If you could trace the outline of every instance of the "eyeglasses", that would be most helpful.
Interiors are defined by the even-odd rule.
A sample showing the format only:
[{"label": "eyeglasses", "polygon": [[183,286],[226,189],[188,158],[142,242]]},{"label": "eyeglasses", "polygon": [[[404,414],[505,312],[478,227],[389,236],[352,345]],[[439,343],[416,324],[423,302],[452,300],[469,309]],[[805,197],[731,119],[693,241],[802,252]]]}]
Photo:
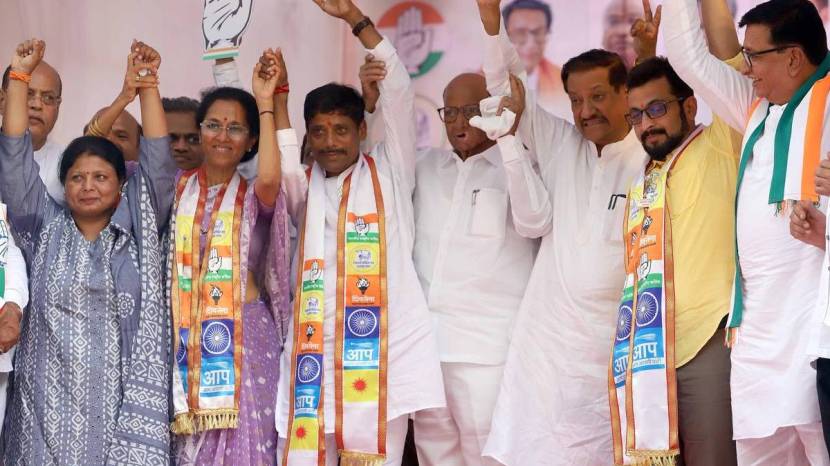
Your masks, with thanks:
[{"label": "eyeglasses", "polygon": [[462,107],[443,107],[438,109],[439,116],[442,122],[447,123],[453,123],[458,117],[461,114],[468,120],[476,116],[480,116],[481,114],[479,104],[473,104]]},{"label": "eyeglasses", "polygon": [[652,120],[664,116],[667,112],[668,104],[675,102],[681,103],[686,98],[671,99],[673,100],[662,101],[658,100],[650,103],[644,110],[632,108],[626,116],[626,118],[630,125],[635,126],[642,124],[643,114],[645,114]]},{"label": "eyeglasses", "polygon": [[219,136],[225,129],[229,138],[235,140],[239,141],[245,138],[249,134],[249,129],[244,126],[237,124],[233,124],[229,126],[225,127],[217,121],[206,121],[199,124],[203,133],[214,137]]},{"label": "eyeglasses", "polygon": [[754,52],[748,51],[742,48],[741,52],[748,69],[752,69],[752,60],[762,55],[768,54],[774,52],[778,52],[786,49],[798,47],[797,45],[786,45],[759,51]]},{"label": "eyeglasses", "polygon": [[172,143],[176,143],[179,139],[184,140],[185,143],[189,145],[198,145],[200,142],[200,138],[199,134],[190,133],[184,134],[170,133],[169,135]]},{"label": "eyeglasses", "polygon": [[548,30],[545,26],[533,29],[515,29],[508,32],[508,36],[511,42],[519,44],[524,44],[530,39],[537,43],[545,43],[548,34]]},{"label": "eyeglasses", "polygon": [[50,92],[35,91],[29,88],[27,96],[28,102],[32,102],[38,96],[43,105],[50,106],[54,106],[58,105],[61,101],[61,97],[57,96]]}]

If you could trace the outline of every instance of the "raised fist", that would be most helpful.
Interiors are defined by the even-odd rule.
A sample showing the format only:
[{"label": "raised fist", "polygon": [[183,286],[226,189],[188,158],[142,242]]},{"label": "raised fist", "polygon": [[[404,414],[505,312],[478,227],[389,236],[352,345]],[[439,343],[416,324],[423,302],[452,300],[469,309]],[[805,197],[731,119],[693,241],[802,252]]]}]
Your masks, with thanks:
[{"label": "raised fist", "polygon": [[46,46],[44,41],[33,38],[18,44],[11,61],[11,70],[31,75],[34,70],[44,57]]},{"label": "raised fist", "polygon": [[407,70],[410,75],[416,74],[419,70],[420,66],[427,58],[432,48],[432,31],[424,28],[422,13],[420,9],[414,6],[403,13],[398,19],[394,43],[398,53]]},{"label": "raised fist", "polygon": [[239,47],[244,33],[250,19],[253,0],[205,0],[203,12],[203,33],[205,41],[205,55],[209,58],[219,58],[237,55],[235,50],[228,51],[220,56],[214,51],[218,49],[235,49]]}]

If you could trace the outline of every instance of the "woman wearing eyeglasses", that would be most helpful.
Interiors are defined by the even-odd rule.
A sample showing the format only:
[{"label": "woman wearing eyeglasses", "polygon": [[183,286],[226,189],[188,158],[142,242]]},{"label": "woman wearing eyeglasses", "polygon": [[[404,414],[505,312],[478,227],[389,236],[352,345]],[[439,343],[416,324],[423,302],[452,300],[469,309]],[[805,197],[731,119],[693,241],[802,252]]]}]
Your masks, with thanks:
[{"label": "woman wearing eyeglasses", "polygon": [[[275,130],[289,128],[287,114],[287,73],[280,51],[266,50],[253,73],[253,95],[238,88],[220,87],[204,96],[196,114],[205,161],[200,168],[182,173],[177,183],[171,242],[171,302],[176,354],[173,378],[174,419],[172,429],[176,435],[176,459],[178,464],[274,464],[277,438],[273,416],[279,371],[279,360],[288,305],[286,211],[281,189],[281,173]],[[258,152],[258,176],[249,182],[239,172],[239,164],[252,158]]]},{"label": "woman wearing eyeglasses", "polygon": [[59,174],[66,200],[66,208],[49,196],[33,157],[33,136],[30,130],[27,100],[32,73],[44,57],[45,43],[34,39],[18,45],[12,58],[0,147],[0,195],[9,205],[8,218],[30,268],[30,306],[23,319],[15,363],[14,388],[5,436],[4,464],[82,464],[86,465],[125,464],[140,458],[149,465],[169,463],[168,357],[167,314],[163,291],[164,256],[159,234],[166,228],[173,200],[173,167],[156,74],[160,64],[159,54],[146,45],[136,44],[131,50],[127,72],[132,93],[139,96],[146,136],[141,143],[141,170],[127,178],[123,153],[112,142],[95,136],[75,139],[62,154]]}]

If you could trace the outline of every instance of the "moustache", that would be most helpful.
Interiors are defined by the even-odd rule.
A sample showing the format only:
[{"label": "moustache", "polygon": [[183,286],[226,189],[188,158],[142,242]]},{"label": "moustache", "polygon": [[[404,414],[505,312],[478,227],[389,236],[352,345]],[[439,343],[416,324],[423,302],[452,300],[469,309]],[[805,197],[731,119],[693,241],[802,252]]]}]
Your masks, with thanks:
[{"label": "moustache", "polygon": [[325,149],[317,151],[316,152],[320,154],[335,154],[346,155],[346,153],[345,149],[337,148],[327,148],[329,149]]},{"label": "moustache", "polygon": [[654,130],[649,130],[641,134],[641,142],[645,142],[645,141],[649,136],[656,135],[662,135],[667,136],[667,134],[665,130],[659,129],[652,129]]}]

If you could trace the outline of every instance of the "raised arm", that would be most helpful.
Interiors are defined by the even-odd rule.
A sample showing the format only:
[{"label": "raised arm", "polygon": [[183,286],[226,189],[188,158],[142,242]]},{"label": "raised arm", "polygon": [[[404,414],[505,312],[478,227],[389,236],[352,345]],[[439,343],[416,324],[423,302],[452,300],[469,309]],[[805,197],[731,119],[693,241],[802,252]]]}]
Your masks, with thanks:
[{"label": "raised arm", "polygon": [[[409,190],[414,189],[416,150],[414,119],[414,93],[411,86],[411,80],[406,68],[391,42],[380,35],[372,23],[351,0],[314,0],[321,9],[331,15],[342,19],[351,27],[368,53],[376,60],[385,63],[385,78],[378,83],[380,96],[378,103],[384,123],[385,134],[384,143],[389,162],[393,167],[394,173],[406,182]],[[399,35],[400,42],[412,45],[416,27],[409,30],[403,30]],[[403,14],[416,15],[411,17],[412,25],[420,20],[415,9]]]},{"label": "raised arm", "polygon": [[730,126],[743,133],[747,122],[749,110],[755,97],[751,80],[740,73],[710,53],[707,48],[704,34],[701,29],[696,0],[666,0],[664,4],[664,31],[667,56],[679,76],[690,85],[698,96],[703,98],[710,108]]},{"label": "raised arm", "polygon": [[632,26],[630,34],[634,40],[634,48],[637,54],[636,63],[640,63],[642,61],[655,56],[662,10],[662,6],[658,6],[656,11],[652,12],[651,6],[649,0],[643,0],[643,7],[644,13],[642,18],[638,18]]},{"label": "raised arm", "polygon": [[34,159],[31,138],[27,133],[28,125],[28,93],[31,74],[43,58],[47,44],[35,38],[19,44],[16,48],[11,61],[11,68],[6,94],[6,105],[0,142],[0,197],[9,205],[14,206],[8,215],[16,233],[30,239],[35,238],[44,220],[58,211],[58,207],[46,193],[46,188],[39,175],[39,168]]},{"label": "raised arm", "polygon": [[709,50],[714,56],[723,61],[728,60],[738,55],[741,51],[741,47],[738,37],[733,17],[726,0],[702,0],[700,3],[704,29],[707,40]]},{"label": "raised arm", "polygon": [[[158,74],[161,64],[161,56],[155,49],[142,42],[135,42],[131,47],[131,55],[135,56],[133,60],[133,67],[136,72],[132,79],[147,84],[138,87],[137,91],[140,102],[143,136],[140,142],[140,154],[139,173],[143,174],[144,181],[148,183],[149,189],[156,211],[157,222],[160,229],[165,228],[173,205],[176,167],[175,162],[171,155],[167,126],[158,86]],[[149,69],[150,73],[142,78],[137,70]]]},{"label": "raised arm", "polygon": [[121,90],[112,103],[90,121],[85,130],[85,135],[107,137],[116,121],[129,104],[133,102],[138,95],[139,89],[146,88],[158,88],[157,68],[150,64],[145,64],[139,52],[145,45],[133,40],[127,60],[126,70]]},{"label": "raised arm", "polygon": [[[500,0],[477,0],[480,15],[484,29],[485,51],[483,66],[489,93],[494,96],[503,96],[510,95],[510,74],[519,77],[525,87],[527,86],[526,75],[522,61],[509,39],[501,18]],[[523,143],[528,146],[531,156],[535,156],[543,170],[552,159],[551,153],[562,147],[570,151],[584,139],[572,124],[547,112],[539,106],[534,92],[525,92],[524,113],[518,128],[518,134]]]},{"label": "raised arm", "polygon": [[[488,137],[496,140],[499,147],[507,179],[507,184],[514,227],[520,235],[530,238],[540,238],[552,230],[552,205],[549,194],[533,165],[531,158],[521,141],[515,134],[524,112],[525,90],[521,81],[516,76],[511,76],[511,92],[509,97],[502,98],[496,118],[500,118],[504,121],[498,133],[488,132]],[[505,128],[511,128],[505,132]]]},{"label": "raised arm", "polygon": [[[255,193],[260,202],[267,206],[274,206],[280,190],[281,180],[281,169],[280,154],[276,138],[276,131],[279,126],[281,130],[289,127],[287,104],[288,90],[287,86],[288,80],[287,70],[280,48],[275,51],[269,48],[265,51],[254,69],[252,87],[259,111],[260,124],[258,173],[254,187]],[[275,99],[276,90],[280,88],[280,92]]]}]

